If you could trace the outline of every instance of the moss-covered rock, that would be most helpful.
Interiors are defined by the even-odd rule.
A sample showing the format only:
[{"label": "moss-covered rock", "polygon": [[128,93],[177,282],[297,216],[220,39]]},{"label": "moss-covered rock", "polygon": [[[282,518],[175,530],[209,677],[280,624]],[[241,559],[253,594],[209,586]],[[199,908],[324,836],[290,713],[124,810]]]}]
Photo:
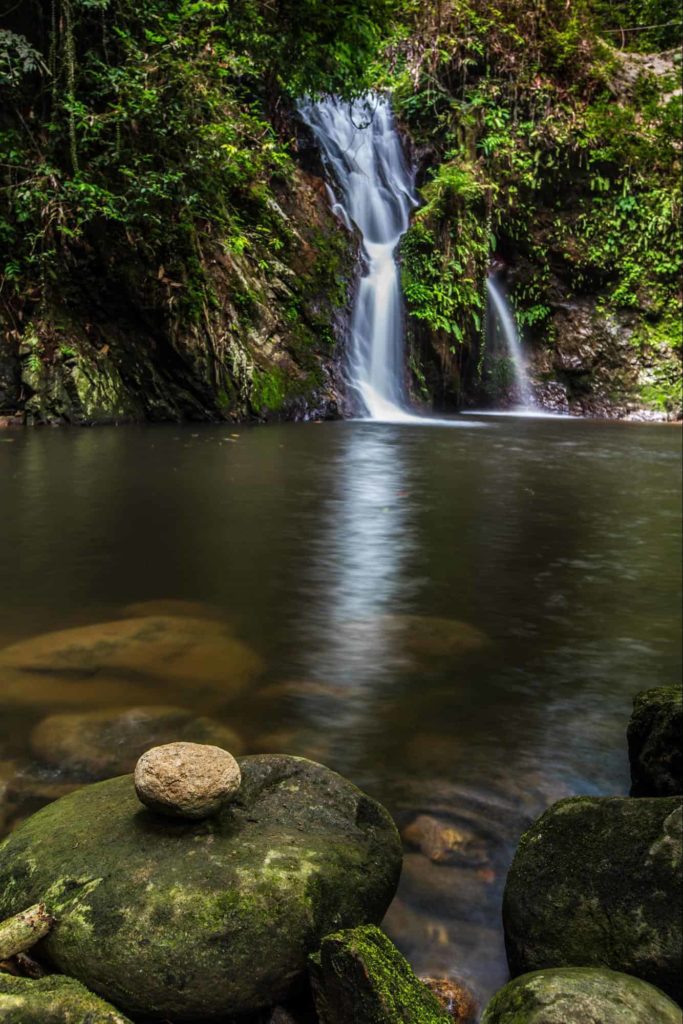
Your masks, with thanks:
[{"label": "moss-covered rock", "polygon": [[327,936],[323,941],[319,952],[310,958],[310,967],[316,1007],[321,1024],[448,1024],[453,1020],[429,989],[416,976],[405,959],[382,931],[372,925],[338,932]]},{"label": "moss-covered rock", "polygon": [[597,798],[577,797],[555,803],[522,838],[506,882],[503,912],[508,960],[513,975],[553,966],[602,966],[632,974],[659,987],[678,1000],[683,991],[680,964],[683,933],[681,914],[681,802],[675,798],[661,799]]},{"label": "moss-covered rock", "polygon": [[638,694],[634,700],[634,709],[628,728],[628,742],[633,796],[670,796],[683,794],[683,696],[680,687],[671,686],[649,689]]},{"label": "moss-covered rock", "polygon": [[551,968],[527,974],[513,980],[496,994],[486,1008],[480,1024],[586,1024],[591,1021],[603,1024],[681,1024],[680,1008],[655,987],[635,977],[605,969],[591,968]]},{"label": "moss-covered rock", "polygon": [[283,755],[240,758],[242,784],[238,798],[216,817],[196,824],[164,820],[143,808],[136,798],[130,775],[86,787],[46,807],[20,826],[0,848],[0,918],[43,898],[58,921],[40,948],[51,963],[114,1001],[127,1013],[177,1021],[208,1021],[274,1004],[294,990],[304,973],[308,956],[331,930],[381,920],[395,890],[401,866],[401,842],[388,812],[344,779],[320,765]]},{"label": "moss-covered rock", "polygon": [[32,752],[40,762],[83,780],[99,780],[132,772],[139,757],[152,747],[176,741],[209,744],[239,754],[243,748],[241,739],[232,729],[209,717],[198,717],[186,709],[170,706],[130,707],[122,710],[102,710],[56,714],[41,720],[33,730],[30,739]]},{"label": "moss-covered rock", "polygon": [[96,996],[76,980],[59,975],[55,975],[33,980],[0,973],[0,1024],[130,1024],[128,1018],[104,1001]]}]

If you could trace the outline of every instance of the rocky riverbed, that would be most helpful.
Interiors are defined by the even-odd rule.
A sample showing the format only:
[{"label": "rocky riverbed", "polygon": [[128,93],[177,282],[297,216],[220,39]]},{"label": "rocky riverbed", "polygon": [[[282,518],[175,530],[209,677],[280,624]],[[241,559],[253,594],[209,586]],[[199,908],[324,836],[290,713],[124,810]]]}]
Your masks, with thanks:
[{"label": "rocky riverbed", "polygon": [[[61,1024],[121,1024],[152,1021],[234,1024],[473,1024],[480,1014],[474,999],[456,977],[419,980],[385,933],[378,928],[396,892],[403,856],[398,830],[383,806],[330,769],[300,757],[270,754],[234,758],[225,748],[229,740],[206,719],[193,720],[173,707],[52,716],[38,725],[31,741],[46,761],[62,759],[67,770],[97,779],[137,760],[135,772],[82,785],[15,825],[0,849],[0,1019],[17,1024],[49,1020]],[[683,775],[677,751],[683,724],[680,693],[671,687],[638,694],[628,732],[634,797],[568,798],[552,805],[522,838],[504,892],[504,930],[512,979],[483,1010],[482,1024],[680,1023],[681,889]],[[486,854],[473,838],[422,814],[403,830],[404,842],[433,863],[486,865]]]}]

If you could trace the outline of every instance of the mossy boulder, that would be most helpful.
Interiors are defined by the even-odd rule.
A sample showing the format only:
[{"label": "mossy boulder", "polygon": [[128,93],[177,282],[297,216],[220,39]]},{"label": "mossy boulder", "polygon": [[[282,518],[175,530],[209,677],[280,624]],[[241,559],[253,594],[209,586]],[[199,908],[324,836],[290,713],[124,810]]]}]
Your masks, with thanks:
[{"label": "mossy boulder", "polygon": [[337,929],[381,920],[396,889],[401,867],[401,845],[395,826],[385,809],[337,774],[313,762],[286,756],[258,756],[239,759],[242,781],[238,797],[214,818],[195,823],[164,819],[141,807],[129,775],[88,786],[49,805],[22,824],[0,847],[0,919],[43,899],[57,922],[39,949],[48,962],[114,1001],[124,1012],[160,1020],[189,1021],[219,1020],[274,1004],[294,991],[304,975],[308,955],[318,948],[323,936]]},{"label": "mossy boulder", "polygon": [[408,963],[385,934],[374,926],[342,930],[323,939],[319,952],[310,957],[310,970],[317,1013],[321,1024],[439,1024],[452,1024],[452,1017],[442,1007],[435,995],[415,975]]},{"label": "mossy boulder", "polygon": [[130,1024],[130,1020],[113,1007],[95,995],[75,979],[54,975],[34,980],[0,973],[0,1024]]},{"label": "mossy boulder", "polygon": [[601,966],[632,974],[657,986],[679,1001],[683,990],[680,962],[683,941],[681,864],[682,856],[682,802],[675,798],[645,799],[576,797],[555,803],[522,838],[508,876],[504,897],[503,914],[508,961],[513,976],[542,968],[566,966]]},{"label": "mossy boulder", "polygon": [[670,796],[683,794],[683,695],[680,687],[670,686],[649,689],[638,694],[634,700],[634,707],[627,731],[633,796]]},{"label": "mossy boulder", "polygon": [[510,982],[496,994],[485,1009],[481,1024],[587,1024],[592,1021],[601,1024],[681,1024],[681,1012],[678,1006],[655,987],[635,977],[606,969],[577,967],[573,968],[552,968],[523,975]]},{"label": "mossy boulder", "polygon": [[55,714],[40,721],[32,731],[30,741],[32,753],[41,763],[83,780],[94,781],[132,772],[140,756],[154,746],[176,741],[210,744],[238,754],[242,751],[242,741],[234,731],[213,718],[195,715],[186,709],[170,706],[144,706],[113,710],[101,710]]}]

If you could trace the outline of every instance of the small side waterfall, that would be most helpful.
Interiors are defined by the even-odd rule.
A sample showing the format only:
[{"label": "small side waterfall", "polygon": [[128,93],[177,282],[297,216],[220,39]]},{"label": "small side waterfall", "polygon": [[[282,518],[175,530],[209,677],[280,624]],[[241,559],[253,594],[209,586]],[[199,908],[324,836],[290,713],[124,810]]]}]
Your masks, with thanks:
[{"label": "small side waterfall", "polygon": [[525,361],[517,328],[512,310],[502,287],[494,273],[490,273],[487,278],[487,290],[496,324],[502,334],[515,377],[515,387],[519,400],[519,404],[522,409],[535,409],[536,405],[529,380]]},{"label": "small side waterfall", "polygon": [[410,210],[417,205],[413,175],[404,156],[388,100],[376,95],[350,103],[343,103],[331,97],[318,102],[302,102],[299,108],[301,115],[317,137],[325,162],[340,190],[340,198],[332,194],[332,208],[347,226],[354,224],[360,231],[366,268],[360,283],[353,312],[349,371],[352,385],[356,388],[366,413],[372,420],[401,421],[414,418],[406,410],[404,387],[404,325],[399,272],[395,259],[395,249],[409,225]]}]

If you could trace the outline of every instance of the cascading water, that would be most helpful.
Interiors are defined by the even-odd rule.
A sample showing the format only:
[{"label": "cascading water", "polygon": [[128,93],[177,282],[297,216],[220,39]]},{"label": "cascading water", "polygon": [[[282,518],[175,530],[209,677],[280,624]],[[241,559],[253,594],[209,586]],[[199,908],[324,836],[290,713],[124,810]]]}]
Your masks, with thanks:
[{"label": "cascading water", "polygon": [[519,336],[513,313],[503,289],[495,274],[491,272],[487,278],[487,290],[494,315],[494,320],[502,335],[513,370],[515,381],[515,386],[521,409],[530,410],[537,408],[534,400]]},{"label": "cascading water", "polygon": [[399,272],[395,259],[397,245],[409,226],[410,211],[417,203],[413,175],[406,161],[394,123],[389,101],[383,97],[371,96],[351,103],[344,103],[332,98],[300,104],[300,113],[315,134],[325,162],[340,190],[341,197],[332,196],[333,209],[347,225],[354,224],[361,234],[366,267],[360,282],[353,312],[350,360],[350,376],[369,418],[386,421],[403,421],[416,418],[406,411],[404,388],[404,326]]}]

